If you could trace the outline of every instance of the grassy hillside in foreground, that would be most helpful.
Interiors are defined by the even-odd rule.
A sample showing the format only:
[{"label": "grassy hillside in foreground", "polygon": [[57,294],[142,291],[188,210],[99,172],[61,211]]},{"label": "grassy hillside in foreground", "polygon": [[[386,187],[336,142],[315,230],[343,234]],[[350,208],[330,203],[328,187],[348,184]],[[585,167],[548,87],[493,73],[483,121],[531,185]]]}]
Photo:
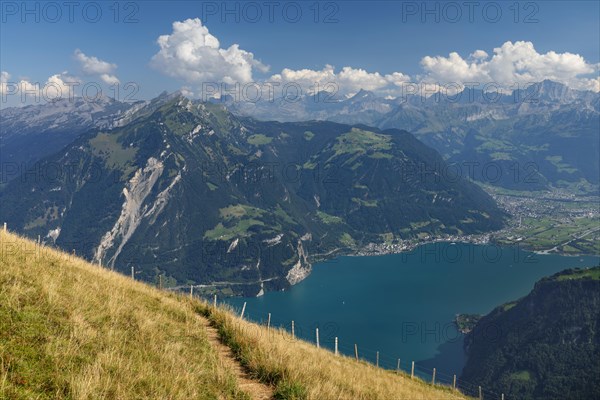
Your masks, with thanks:
[{"label": "grassy hillside in foreground", "polygon": [[207,339],[205,327],[189,305],[146,285],[134,282],[122,275],[95,267],[78,258],[69,259],[65,253],[43,248],[38,262],[36,244],[12,234],[0,233],[1,254],[0,263],[0,399],[249,399],[237,389],[234,375],[224,367]]},{"label": "grassy hillside in foreground", "polygon": [[284,399],[312,399],[316,400],[331,399],[356,400],[360,399],[405,400],[418,400],[467,399],[462,393],[440,385],[434,387],[417,378],[412,381],[409,375],[378,368],[364,361],[357,362],[352,358],[344,356],[335,356],[332,352],[316,348],[313,344],[292,338],[285,330],[275,329],[269,331],[264,327],[240,319],[227,310],[200,304],[197,309],[209,318],[212,323],[218,327],[221,337],[231,347],[243,366],[253,372],[260,381],[276,384],[278,391]]},{"label": "grassy hillside in foreground", "polygon": [[226,365],[207,339],[205,317],[218,329],[221,336],[253,378],[274,386],[276,399],[386,399],[465,399],[462,394],[443,387],[433,387],[418,379],[412,380],[404,374],[399,375],[350,358],[336,356],[330,352],[293,338],[283,331],[271,330],[239,319],[224,309],[215,309],[203,301],[161,291],[113,272],[98,267],[59,251],[43,248],[38,252],[35,243],[12,234],[0,232],[0,399],[143,399],[251,399],[238,388],[235,375]]}]

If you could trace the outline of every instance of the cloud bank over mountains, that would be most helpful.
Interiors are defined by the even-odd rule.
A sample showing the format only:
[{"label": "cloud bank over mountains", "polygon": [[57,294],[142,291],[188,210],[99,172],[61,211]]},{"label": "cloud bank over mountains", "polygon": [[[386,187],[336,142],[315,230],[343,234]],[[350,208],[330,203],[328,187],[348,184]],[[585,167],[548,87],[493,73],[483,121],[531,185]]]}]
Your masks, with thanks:
[{"label": "cloud bank over mountains", "polygon": [[309,92],[333,83],[338,86],[339,94],[351,94],[363,89],[378,92],[385,95],[401,95],[404,86],[411,84],[449,85],[456,88],[477,83],[481,86],[494,82],[501,89],[509,90],[546,79],[563,83],[575,89],[600,91],[599,65],[589,63],[579,54],[553,52],[540,53],[535,49],[533,43],[525,41],[507,42],[494,49],[491,57],[485,50],[478,49],[465,58],[453,51],[447,56],[425,56],[421,61],[423,73],[412,77],[399,71],[387,74],[347,66],[337,69],[332,65],[325,65],[321,70],[307,69],[294,70],[287,68],[270,76],[264,74],[269,69],[251,53],[234,44],[226,49],[221,48],[218,40],[197,18],[173,23],[173,33],[160,36],[157,41],[160,49],[152,58],[151,65],[165,74],[182,80],[190,91],[197,92],[202,89],[202,83],[247,84],[251,82],[264,83],[270,82],[280,84],[293,83],[300,86],[303,91]]},{"label": "cloud bank over mountains", "polygon": [[600,91],[598,76],[589,79],[586,75],[598,74],[599,66],[590,64],[580,55],[569,53],[558,53],[551,51],[544,54],[538,53],[531,42],[519,41],[514,43],[507,41],[500,47],[494,48],[492,58],[484,50],[477,50],[465,59],[455,52],[450,53],[448,57],[438,56],[431,57],[427,56],[422,59],[421,64],[425,72],[422,78],[425,82],[437,82],[442,84],[450,82],[496,82],[501,85],[522,84],[541,81],[547,79],[563,83],[571,87],[578,89]]},{"label": "cloud bank over mountains", "polygon": [[34,82],[26,78],[12,79],[12,76],[6,71],[0,71],[0,94],[3,103],[10,96],[16,96],[22,105],[32,102],[46,101],[58,98],[67,98],[74,95],[74,86],[83,84],[80,78],[72,76],[66,71],[52,75],[43,82]]},{"label": "cloud bank over mountains", "polygon": [[73,57],[86,79],[73,75],[66,71],[52,75],[42,82],[23,77],[14,79],[8,71],[0,71],[0,95],[4,103],[10,95],[19,99],[18,103],[22,105],[60,99],[70,98],[74,96],[82,96],[81,86],[90,83],[96,86],[93,90],[86,91],[85,95],[92,98],[101,94],[101,90],[97,86],[100,82],[109,85],[117,85],[121,82],[115,74],[116,64],[104,61],[94,56],[88,56],[79,49],[75,49]]},{"label": "cloud bank over mountains", "polygon": [[[419,86],[419,93],[427,95],[440,91],[450,94],[460,91],[466,86],[486,90],[507,92],[547,79],[565,84],[571,88],[600,92],[600,64],[590,63],[580,55],[567,52],[559,53],[552,51],[541,53],[536,50],[533,43],[528,41],[508,41],[490,51],[476,49],[467,56],[452,52],[447,55],[434,55],[422,57],[420,64],[423,72],[410,76],[400,71],[385,73],[349,66],[336,67],[329,63],[320,69],[297,69],[285,68],[278,72],[270,72],[268,67],[251,52],[234,43],[225,49],[220,42],[198,18],[172,22],[172,31],[157,38],[158,51],[150,58],[149,65],[157,71],[180,82],[184,94],[196,97],[202,96],[207,84],[215,85],[253,85],[270,88],[271,93],[277,94],[275,87],[293,86],[295,91],[308,94],[323,90],[333,91],[342,96],[350,96],[362,89],[372,91],[381,96],[398,97],[414,91],[415,86]],[[51,75],[44,81],[35,82],[25,77],[14,78],[9,71],[0,71],[0,94],[4,103],[7,97],[12,96],[22,105],[36,99],[48,100],[54,97],[67,97],[73,93],[74,88],[91,82],[109,86],[121,84],[116,74],[117,64],[87,54],[79,49],[74,49],[73,57],[83,77],[70,74],[66,71]]]}]

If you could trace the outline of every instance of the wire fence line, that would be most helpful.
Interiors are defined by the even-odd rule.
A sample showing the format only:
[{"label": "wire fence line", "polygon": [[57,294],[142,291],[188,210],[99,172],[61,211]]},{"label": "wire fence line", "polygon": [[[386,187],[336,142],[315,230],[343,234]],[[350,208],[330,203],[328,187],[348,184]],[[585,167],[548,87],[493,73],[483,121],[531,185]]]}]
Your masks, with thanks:
[{"label": "wire fence line", "polygon": [[[254,310],[246,310],[246,301],[241,309],[228,303],[219,303],[215,294],[211,303],[216,307],[225,305],[242,319],[251,321],[259,325],[267,325],[273,333],[280,329],[287,332],[293,340],[301,340],[311,343],[328,350],[337,351],[336,353],[343,356],[354,357],[359,361],[370,363],[379,368],[406,374],[410,379],[421,378],[424,382],[429,382],[434,386],[441,386],[450,387],[467,395],[476,397],[482,400],[494,399],[505,400],[505,394],[488,390],[473,382],[466,381],[455,374],[452,374],[422,365],[421,363],[382,353],[378,350],[360,345],[358,343],[348,344],[336,336],[332,338],[328,335],[319,337],[318,324],[308,327],[293,320],[285,321],[273,317],[273,313],[266,313]],[[62,250],[53,246],[47,246],[38,235],[35,247],[30,253],[39,260],[43,257],[43,251],[44,247]],[[76,260],[76,253],[73,248],[72,252],[64,251],[64,255],[67,260]],[[158,289],[172,292],[174,288],[165,288],[161,278],[155,285]],[[208,302],[212,299],[193,294],[195,285],[190,285],[190,297],[204,297]],[[131,274],[123,274],[135,280],[135,269],[131,266]],[[2,228],[4,233],[8,232],[6,221]],[[99,267],[108,269],[99,262]],[[262,334],[257,329],[256,334]],[[181,288],[177,288],[181,292]]]}]

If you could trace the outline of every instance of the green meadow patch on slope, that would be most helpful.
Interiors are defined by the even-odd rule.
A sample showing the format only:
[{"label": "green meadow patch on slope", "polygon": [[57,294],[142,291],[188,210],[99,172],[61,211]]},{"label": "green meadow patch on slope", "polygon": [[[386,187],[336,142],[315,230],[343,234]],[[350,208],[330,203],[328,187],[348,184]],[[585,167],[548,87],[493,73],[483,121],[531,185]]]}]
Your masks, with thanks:
[{"label": "green meadow patch on slope", "polygon": [[331,215],[321,211],[317,211],[317,216],[318,216],[320,220],[326,224],[338,224],[343,223],[343,219],[339,217]]},{"label": "green meadow patch on slope", "polygon": [[248,236],[248,230],[254,226],[265,226],[264,222],[258,219],[264,214],[264,211],[247,205],[238,204],[219,209],[220,216],[224,220],[218,223],[214,228],[205,232],[204,238],[210,240],[222,240],[226,241],[238,237],[243,237]]},{"label": "green meadow patch on slope", "polygon": [[124,171],[134,159],[138,148],[132,147],[123,147],[118,141],[119,136],[115,134],[104,133],[100,133],[90,140],[90,144],[92,148],[92,153],[97,156],[103,158],[107,167],[112,169],[117,168]]},{"label": "green meadow patch on slope", "polygon": [[392,149],[391,136],[387,135],[379,134],[369,131],[362,130],[357,128],[352,128],[350,132],[340,135],[337,139],[333,149],[335,152],[335,156],[338,156],[346,154],[358,155],[367,154],[373,155]]},{"label": "green meadow patch on slope", "polygon": [[272,138],[267,136],[263,134],[253,134],[248,137],[247,140],[248,143],[255,146],[259,146],[268,144],[272,142]]}]

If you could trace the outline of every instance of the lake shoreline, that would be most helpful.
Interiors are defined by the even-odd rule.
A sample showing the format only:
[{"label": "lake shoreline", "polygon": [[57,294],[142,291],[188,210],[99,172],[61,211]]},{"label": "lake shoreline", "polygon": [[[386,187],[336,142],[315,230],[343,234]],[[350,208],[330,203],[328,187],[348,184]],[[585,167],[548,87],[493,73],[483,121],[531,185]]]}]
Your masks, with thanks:
[{"label": "lake shoreline", "polygon": [[[272,326],[280,326],[290,330],[291,320],[295,321],[297,336],[311,343],[315,341],[315,328],[319,328],[322,347],[332,347],[334,337],[339,337],[340,349],[344,354],[353,356],[353,345],[357,344],[361,357],[373,363],[379,350],[381,366],[394,369],[398,358],[402,358],[404,369],[409,368],[411,360],[430,370],[433,366],[441,373],[460,374],[465,361],[462,346],[464,334],[456,324],[457,315],[485,315],[500,305],[528,294],[537,280],[572,267],[592,266],[598,263],[598,257],[568,258],[554,254],[537,256],[519,246],[502,246],[495,261],[486,260],[486,254],[494,254],[494,249],[481,244],[443,242],[438,248],[435,241],[413,252],[411,257],[408,252],[359,257],[355,254],[339,254],[336,261],[317,262],[313,265],[312,272],[305,280],[284,291],[265,292],[262,297],[237,297],[224,300],[240,311],[244,304],[247,318],[264,323],[270,315]],[[447,252],[454,254],[463,254],[463,261],[457,262],[449,257],[436,257]]]},{"label": "lake shoreline", "polygon": [[[412,251],[421,246],[436,243],[447,243],[451,245],[458,244],[491,245],[500,248],[506,248],[515,247],[537,255],[555,255],[567,257],[589,257],[600,256],[600,253],[589,253],[585,252],[579,253],[569,253],[556,250],[552,248],[544,250],[535,249],[531,246],[525,245],[521,245],[519,241],[507,244],[496,242],[491,236],[496,232],[486,233],[487,234],[472,235],[468,238],[450,238],[442,237],[424,241],[409,244],[369,243],[359,249],[354,249],[350,251],[344,251],[344,249],[335,249],[327,253],[327,257],[319,257],[323,254],[314,255],[315,258],[310,260],[312,264],[323,262],[342,256],[353,257],[374,256],[378,256],[410,253]],[[332,256],[332,253],[336,250],[341,250],[336,253]]]}]

